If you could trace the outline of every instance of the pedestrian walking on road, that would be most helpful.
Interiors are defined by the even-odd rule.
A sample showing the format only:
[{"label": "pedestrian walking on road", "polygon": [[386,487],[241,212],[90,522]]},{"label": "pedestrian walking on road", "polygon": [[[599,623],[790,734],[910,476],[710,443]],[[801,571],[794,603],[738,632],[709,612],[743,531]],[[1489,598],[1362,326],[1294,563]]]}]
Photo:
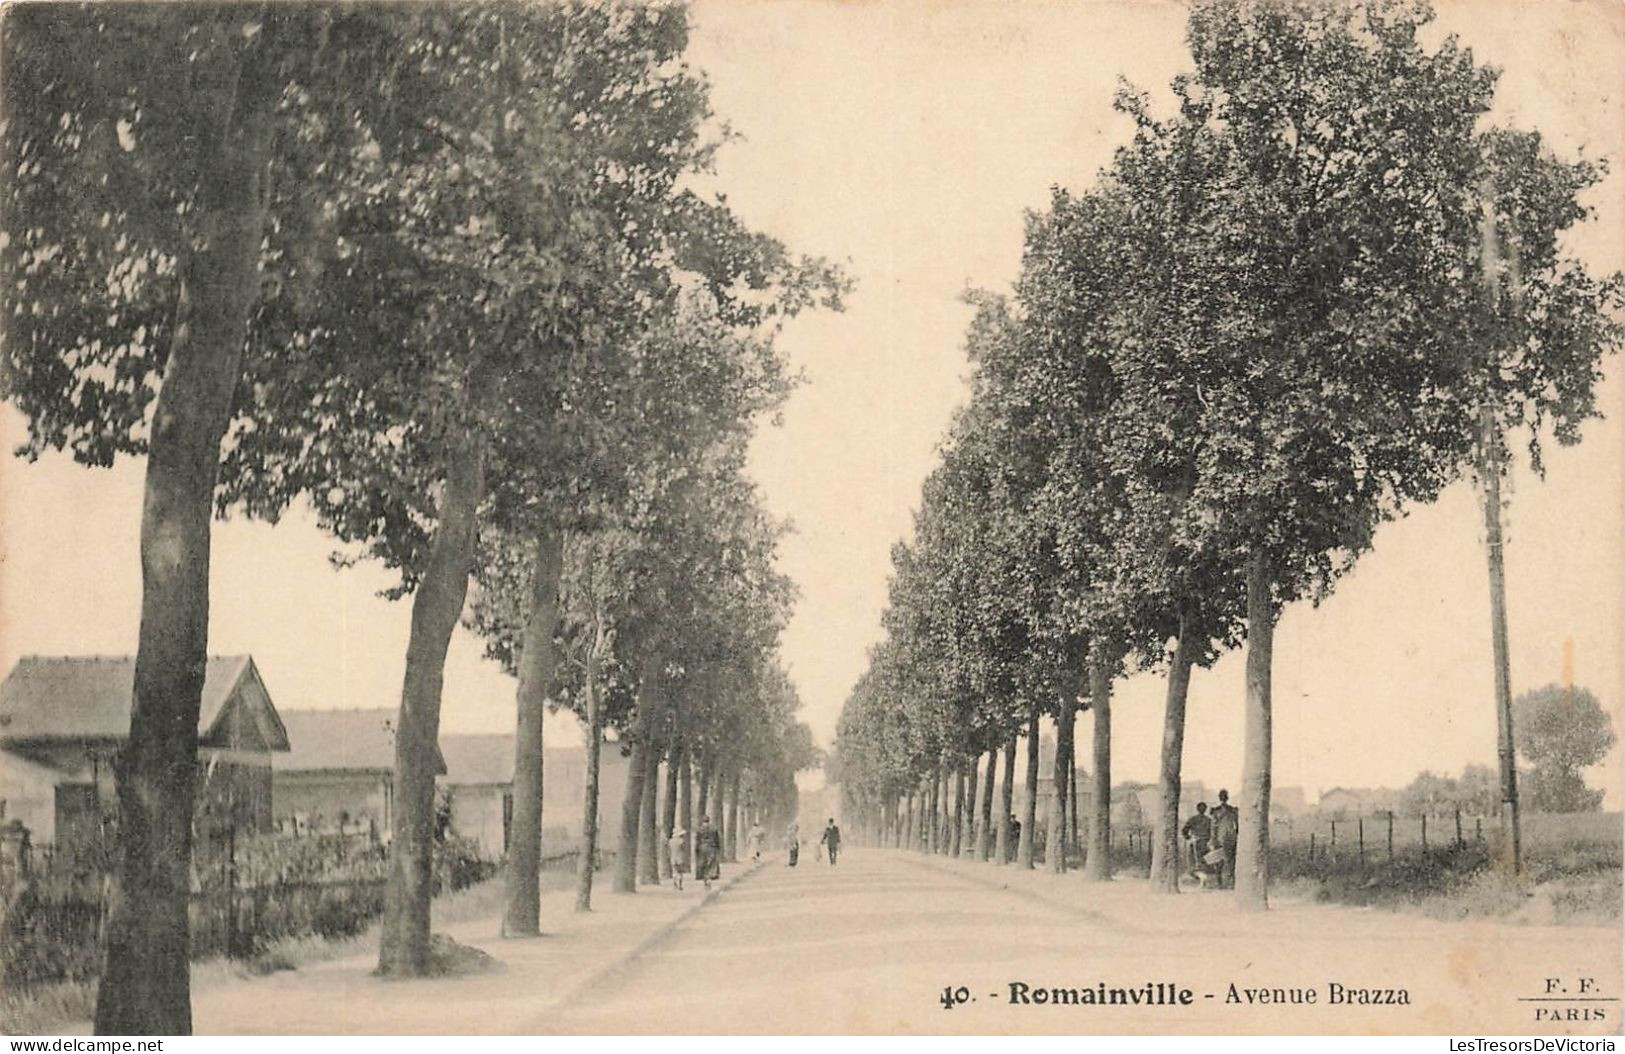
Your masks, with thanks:
[{"label": "pedestrian walking on road", "polygon": [[701,821],[695,840],[695,867],[696,877],[702,880],[707,890],[711,889],[711,881],[720,878],[720,863],[722,848],[721,832],[713,825],[709,817],[705,815]]},{"label": "pedestrian walking on road", "polygon": [[786,846],[788,853],[788,867],[795,868],[798,862],[800,843],[798,823],[792,821],[788,826],[786,834]]},{"label": "pedestrian walking on road", "polygon": [[765,839],[765,832],[758,822],[753,824],[747,835],[747,846],[753,860],[760,860],[762,852],[762,846]]},{"label": "pedestrian walking on road", "polygon": [[668,843],[674,885],[680,892],[684,887],[685,876],[690,871],[690,864],[686,850],[686,829],[679,826],[674,829]]},{"label": "pedestrian walking on road", "polygon": [[837,856],[841,841],[840,830],[831,816],[820,840],[820,844],[826,848],[828,863],[832,866],[836,864]]},{"label": "pedestrian walking on road", "polygon": [[1229,801],[1228,790],[1219,790],[1219,804],[1212,810],[1213,826],[1213,838],[1223,853],[1220,876],[1220,888],[1234,889],[1236,855],[1239,838],[1239,812]]}]

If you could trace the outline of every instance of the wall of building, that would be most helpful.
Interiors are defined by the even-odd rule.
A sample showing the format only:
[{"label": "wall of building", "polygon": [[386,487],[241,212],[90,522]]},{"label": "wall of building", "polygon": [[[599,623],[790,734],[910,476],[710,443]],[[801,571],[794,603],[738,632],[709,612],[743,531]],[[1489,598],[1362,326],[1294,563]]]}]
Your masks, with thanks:
[{"label": "wall of building", "polygon": [[55,806],[57,773],[25,757],[7,752],[0,752],[0,802],[4,803],[0,824],[18,820],[29,829],[32,843],[41,845],[53,843],[55,838]]},{"label": "wall of building", "polygon": [[493,859],[501,857],[506,850],[507,828],[505,800],[509,789],[507,785],[464,785],[441,788],[450,796],[452,810],[451,827],[455,834],[474,842],[483,856]]},{"label": "wall of building", "polygon": [[307,773],[275,771],[272,780],[272,814],[275,826],[281,829],[296,824],[301,828],[335,826],[342,820],[350,824],[368,822],[375,824],[381,834],[388,830],[390,819],[388,804],[390,799],[389,774],[376,772]]}]

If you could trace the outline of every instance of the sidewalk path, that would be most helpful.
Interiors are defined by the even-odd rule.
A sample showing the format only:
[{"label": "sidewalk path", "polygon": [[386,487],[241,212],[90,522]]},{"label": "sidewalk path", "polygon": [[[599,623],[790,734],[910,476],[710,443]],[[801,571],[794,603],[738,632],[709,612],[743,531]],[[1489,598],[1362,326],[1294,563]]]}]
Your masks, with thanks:
[{"label": "sidewalk path", "polygon": [[194,1030],[197,1035],[499,1035],[523,1032],[523,1024],[547,1019],[552,1008],[598,983],[677,924],[723,896],[752,869],[750,864],[728,864],[710,894],[692,879],[682,893],[669,886],[641,886],[634,896],[610,892],[608,874],[601,875],[594,891],[594,910],[585,916],[573,912],[574,890],[545,892],[542,899],[543,937],[511,940],[501,939],[499,914],[434,928],[461,943],[479,948],[498,961],[492,970],[459,977],[386,981],[373,976],[377,951],[370,941],[362,954],[256,978],[234,978],[193,992]]}]

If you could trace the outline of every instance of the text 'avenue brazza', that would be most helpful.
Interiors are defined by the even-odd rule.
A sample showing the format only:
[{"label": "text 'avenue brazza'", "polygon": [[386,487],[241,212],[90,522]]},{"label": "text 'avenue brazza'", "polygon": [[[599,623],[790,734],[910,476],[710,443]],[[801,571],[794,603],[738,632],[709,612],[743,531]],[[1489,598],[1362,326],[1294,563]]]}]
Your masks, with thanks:
[{"label": "text 'avenue brazza'", "polygon": [[[1008,1005],[1150,1006],[1189,1006],[1197,997],[1192,989],[1170,982],[1149,982],[1133,987],[1109,987],[1103,980],[1092,987],[1064,987],[1035,985],[1025,982],[1008,982]],[[1274,988],[1244,988],[1231,983],[1221,996],[1205,993],[1203,999],[1220,999],[1225,1004],[1366,1005],[1411,1005],[1408,989],[1355,987],[1333,982],[1328,984],[1324,993],[1314,987]]]}]

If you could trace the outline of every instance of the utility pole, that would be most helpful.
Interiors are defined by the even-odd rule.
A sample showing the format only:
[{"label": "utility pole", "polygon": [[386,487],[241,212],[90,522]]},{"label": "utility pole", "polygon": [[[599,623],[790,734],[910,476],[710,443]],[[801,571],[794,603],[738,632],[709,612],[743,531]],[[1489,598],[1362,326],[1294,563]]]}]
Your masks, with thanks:
[{"label": "utility pole", "polygon": [[[1513,876],[1521,872],[1521,844],[1511,691],[1504,562],[1504,538],[1501,519],[1501,482],[1505,468],[1504,443],[1494,398],[1495,380],[1499,371],[1499,351],[1492,340],[1488,378],[1480,407],[1479,479],[1482,490],[1490,590],[1495,693],[1498,718],[1498,745],[1503,823],[1506,833],[1500,864]],[[1491,309],[1497,316],[1501,297],[1500,256],[1496,227],[1493,186],[1487,179],[1482,186],[1481,271]]]}]

